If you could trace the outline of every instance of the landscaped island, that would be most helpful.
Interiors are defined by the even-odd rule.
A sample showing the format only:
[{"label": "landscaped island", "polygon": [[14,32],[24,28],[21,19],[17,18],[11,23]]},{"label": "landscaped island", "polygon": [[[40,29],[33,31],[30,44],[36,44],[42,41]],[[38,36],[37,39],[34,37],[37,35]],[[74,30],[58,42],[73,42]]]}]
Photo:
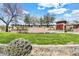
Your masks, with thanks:
[{"label": "landscaped island", "polygon": [[50,44],[48,45],[52,44],[54,45],[61,44],[69,44],[70,43],[79,44],[79,35],[77,34],[69,34],[65,33],[53,34],[28,34],[14,33],[9,33],[3,32],[1,33],[0,34],[0,43],[2,44],[6,44],[13,40],[17,38],[23,38],[27,40],[28,38],[29,42],[30,40],[32,44],[46,45]]}]

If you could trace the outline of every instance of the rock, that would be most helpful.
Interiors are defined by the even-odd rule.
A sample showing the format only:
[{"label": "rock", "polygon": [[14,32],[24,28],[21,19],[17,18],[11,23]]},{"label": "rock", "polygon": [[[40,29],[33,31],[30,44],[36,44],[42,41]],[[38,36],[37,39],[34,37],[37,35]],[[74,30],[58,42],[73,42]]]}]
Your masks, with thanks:
[{"label": "rock", "polygon": [[6,46],[4,50],[6,55],[11,56],[23,56],[27,55],[31,53],[32,47],[30,42],[25,40],[25,39],[20,38],[15,40],[14,40],[8,44],[7,48]]}]

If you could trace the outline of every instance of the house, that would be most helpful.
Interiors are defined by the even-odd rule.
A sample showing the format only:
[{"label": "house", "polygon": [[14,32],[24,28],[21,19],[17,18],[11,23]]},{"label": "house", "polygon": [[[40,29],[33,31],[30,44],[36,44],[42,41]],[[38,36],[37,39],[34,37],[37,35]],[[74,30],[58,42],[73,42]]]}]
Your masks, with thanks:
[{"label": "house", "polygon": [[79,32],[79,24],[77,23],[71,23],[65,20],[59,20],[53,23],[56,23],[54,24],[50,24],[48,28],[47,25],[48,24],[41,24],[43,25],[39,24],[30,24],[30,27],[29,24],[22,25],[18,24],[17,24],[14,25],[13,23],[12,27],[12,31],[21,32],[28,32],[26,31],[36,33],[38,33],[36,32],[40,33],[52,31],[58,31],[56,30],[60,31],[71,32]]},{"label": "house", "polygon": [[73,26],[73,32],[79,32],[79,23],[74,23],[72,24]]},{"label": "house", "polygon": [[57,21],[56,24],[56,30],[62,30],[66,29],[66,25],[67,21],[63,20],[59,21]]},{"label": "house", "polygon": [[56,24],[56,30],[63,30],[67,32],[69,31],[70,32],[79,32],[79,23],[71,23],[67,21],[63,20],[59,20],[61,21],[57,21]]}]

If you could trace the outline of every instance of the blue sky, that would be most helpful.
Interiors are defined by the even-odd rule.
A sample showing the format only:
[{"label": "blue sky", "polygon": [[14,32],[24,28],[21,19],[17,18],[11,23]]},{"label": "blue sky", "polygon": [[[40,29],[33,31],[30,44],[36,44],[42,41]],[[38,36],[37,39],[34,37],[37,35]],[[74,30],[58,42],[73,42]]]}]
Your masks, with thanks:
[{"label": "blue sky", "polygon": [[[75,20],[77,17],[78,19],[79,11],[79,3],[23,3],[21,4],[20,4],[22,8],[23,9],[28,12],[30,12],[28,13],[32,16],[35,16],[40,17],[48,13],[57,15],[55,16],[57,19],[60,18],[66,18],[71,20]],[[78,14],[77,15],[77,13],[78,13]],[[74,18],[74,17],[75,17],[76,18]]]},{"label": "blue sky", "polygon": [[[48,13],[48,10],[52,9],[52,10],[56,8],[54,6],[48,7],[47,7],[44,9],[39,10],[38,7],[39,7],[38,3],[22,3],[21,6],[22,8],[30,13],[30,15],[38,16],[42,16],[47,13]],[[79,10],[79,3],[70,3],[66,4],[63,6],[59,8],[65,8],[69,10],[64,13],[71,13],[73,9],[74,10]],[[44,7],[46,6],[41,6]],[[49,3],[48,2],[48,4],[49,4]]]},{"label": "blue sky", "polygon": [[[78,20],[79,18],[79,3],[20,3],[20,6],[25,13],[28,13],[32,16],[41,17],[48,13],[52,14],[56,14],[55,15],[56,20],[59,20],[64,18],[66,20],[70,21],[74,20]],[[2,23],[1,20],[0,22]]]},{"label": "blue sky", "polygon": [[47,8],[44,10],[38,10],[38,4],[36,3],[24,3],[26,4],[21,4],[21,6],[22,8],[30,13],[30,15],[39,17],[42,16],[47,13],[48,9]]}]

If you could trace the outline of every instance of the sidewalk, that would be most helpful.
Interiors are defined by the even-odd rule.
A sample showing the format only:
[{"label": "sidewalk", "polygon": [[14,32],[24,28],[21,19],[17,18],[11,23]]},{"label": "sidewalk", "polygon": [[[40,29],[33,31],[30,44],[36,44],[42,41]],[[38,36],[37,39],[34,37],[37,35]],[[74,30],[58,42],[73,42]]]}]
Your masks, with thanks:
[{"label": "sidewalk", "polygon": [[79,34],[79,32],[68,32],[66,33],[75,34]]}]

